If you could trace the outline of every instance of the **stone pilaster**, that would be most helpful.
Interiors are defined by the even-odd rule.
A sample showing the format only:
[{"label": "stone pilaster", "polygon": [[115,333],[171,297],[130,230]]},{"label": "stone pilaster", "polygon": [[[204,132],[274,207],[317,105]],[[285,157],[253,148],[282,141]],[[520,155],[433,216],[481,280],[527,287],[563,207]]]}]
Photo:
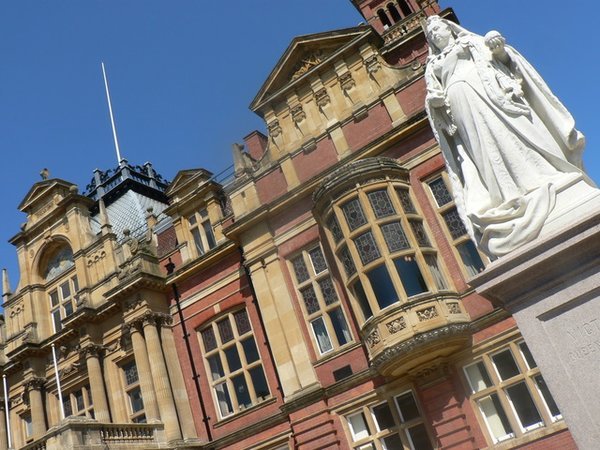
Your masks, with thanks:
[{"label": "stone pilaster", "polygon": [[4,399],[0,399],[1,404],[0,407],[0,450],[8,450],[7,432],[6,425],[6,418],[4,406]]},{"label": "stone pilaster", "polygon": [[146,313],[143,318],[143,328],[149,357],[153,363],[150,365],[160,415],[165,427],[165,433],[168,441],[181,440],[182,436],[178,421],[178,417],[170,384],[168,372],[163,355],[158,329],[163,317],[163,314]]},{"label": "stone pilaster", "polygon": [[83,349],[82,351],[86,358],[89,382],[92,395],[95,417],[99,422],[110,423],[110,415],[109,408],[101,365],[101,360],[103,349],[102,345],[90,344]]},{"label": "stone pilaster", "polygon": [[183,376],[176,349],[171,327],[172,319],[169,315],[165,315],[160,332],[161,341],[173,392],[175,402],[180,421],[183,437],[185,439],[193,438],[197,437],[193,420],[192,412],[190,406]]},{"label": "stone pilaster", "polygon": [[148,354],[145,341],[138,326],[131,324],[127,327],[131,337],[133,350],[141,389],[143,399],[146,418],[148,422],[155,422],[160,421],[159,414],[150,365]]},{"label": "stone pilaster", "polygon": [[45,434],[46,430],[45,412],[42,394],[42,390],[46,380],[41,377],[32,377],[25,382],[25,387],[28,392],[30,405],[32,424],[32,430],[33,438],[36,439],[41,437]]}]

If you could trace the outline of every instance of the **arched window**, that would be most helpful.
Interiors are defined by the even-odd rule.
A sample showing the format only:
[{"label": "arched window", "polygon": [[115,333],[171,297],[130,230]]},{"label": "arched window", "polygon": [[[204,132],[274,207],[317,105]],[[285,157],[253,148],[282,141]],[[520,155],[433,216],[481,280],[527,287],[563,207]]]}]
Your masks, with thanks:
[{"label": "arched window", "polygon": [[48,282],[54,279],[69,269],[74,266],[73,253],[69,246],[65,245],[66,246],[59,247],[49,259],[43,273],[45,281]]},{"label": "arched window", "polygon": [[396,22],[400,21],[402,19],[401,18],[400,14],[395,6],[395,5],[390,3],[388,6],[388,9],[393,21]]},{"label": "arched window", "polygon": [[392,24],[386,13],[383,9],[381,9],[377,11],[377,15],[378,15],[385,29],[389,28]]},{"label": "arched window", "polygon": [[405,17],[411,14],[412,13],[412,9],[407,1],[408,0],[397,0],[397,2],[399,6],[403,16]]}]

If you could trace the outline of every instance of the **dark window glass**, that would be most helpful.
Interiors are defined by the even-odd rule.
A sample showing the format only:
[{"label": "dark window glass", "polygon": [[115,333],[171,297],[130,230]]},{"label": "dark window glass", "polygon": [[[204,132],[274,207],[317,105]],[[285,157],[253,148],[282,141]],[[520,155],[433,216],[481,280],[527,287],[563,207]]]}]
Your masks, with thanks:
[{"label": "dark window glass", "polygon": [[545,381],[541,375],[536,375],[534,379],[547,405],[550,412],[553,417],[559,416],[561,414],[559,409],[552,396],[549,389],[546,384]]},{"label": "dark window glass", "polygon": [[353,286],[355,297],[361,309],[361,311],[365,319],[366,320],[373,316],[373,313],[370,306],[365,293],[361,281],[356,281]]},{"label": "dark window glass", "polygon": [[395,303],[398,301],[398,296],[386,267],[384,264],[371,270],[367,274],[380,309],[382,309]]},{"label": "dark window glass", "polygon": [[82,390],[78,390],[73,393],[75,400],[75,402],[77,411],[81,411],[85,409],[83,392]]},{"label": "dark window glass", "polygon": [[442,214],[447,227],[453,239],[456,239],[467,234],[467,231],[463,222],[460,217],[456,208],[453,208]]},{"label": "dark window glass", "polygon": [[391,25],[391,22],[384,10],[381,9],[377,11],[377,15],[378,15],[385,29]]},{"label": "dark window glass", "polygon": [[122,367],[125,375],[126,384],[129,385],[133,384],[138,382],[139,378],[138,377],[137,366],[136,368],[135,362],[131,362]]},{"label": "dark window glass", "polygon": [[528,347],[525,342],[522,342],[518,344],[520,348],[524,358],[525,358],[527,365],[530,369],[536,368],[537,364],[534,359]]},{"label": "dark window glass", "polygon": [[64,416],[66,417],[71,416],[73,415],[72,406],[71,402],[70,395],[67,394],[63,401]]},{"label": "dark window glass", "polygon": [[398,11],[394,5],[393,4],[389,4],[388,7],[391,17],[394,22],[397,22],[401,20],[401,17]]},{"label": "dark window glass", "polygon": [[221,343],[226,343],[234,338],[233,330],[230,322],[229,317],[217,322],[217,326],[221,340]]},{"label": "dark window glass", "polygon": [[251,331],[250,322],[247,313],[245,309],[243,309],[234,313],[234,318],[238,332],[240,336],[246,333]]},{"label": "dark window glass", "polygon": [[205,252],[200,233],[198,229],[198,228],[195,227],[191,229],[191,231],[197,251],[198,251],[199,255],[203,255]]},{"label": "dark window glass", "polygon": [[221,383],[215,386],[215,390],[220,411],[222,418],[233,413],[233,408],[228,389],[226,383]]},{"label": "dark window glass", "polygon": [[[403,449],[404,447],[398,434],[391,434],[393,435],[386,436],[383,440],[385,444],[385,448],[388,449]],[[360,447],[361,449],[362,450],[362,447]],[[417,447],[416,450],[418,449]]]},{"label": "dark window glass", "polygon": [[327,223],[327,225],[332,234],[333,238],[336,243],[340,242],[343,238],[343,234],[341,230],[338,222],[335,216],[333,214],[329,219]]},{"label": "dark window glass", "polygon": [[392,204],[388,194],[386,190],[379,190],[368,193],[368,198],[371,205],[374,213],[377,218],[386,217],[395,214],[395,211]]},{"label": "dark window glass", "polygon": [[428,237],[426,233],[422,221],[411,220],[409,222],[417,241],[420,246],[426,246],[424,247],[430,246],[430,242]]},{"label": "dark window glass", "polygon": [[514,376],[518,375],[520,371],[516,363],[510,350],[508,349],[491,356],[498,373],[501,380],[506,380]]},{"label": "dark window glass", "polygon": [[51,306],[57,306],[59,302],[58,291],[55,290],[50,293]]},{"label": "dark window glass", "polygon": [[397,0],[398,4],[399,5],[403,15],[406,17],[412,13],[412,10],[409,4],[406,0]]},{"label": "dark window glass", "polygon": [[241,368],[242,366],[236,345],[226,348],[224,351],[229,369],[230,372],[233,372]]},{"label": "dark window glass", "polygon": [[327,265],[322,251],[320,247],[317,247],[309,251],[309,255],[312,262],[315,273],[318,274],[326,270],[327,270]]},{"label": "dark window glass", "polygon": [[481,258],[474,244],[470,239],[457,245],[457,249],[462,261],[468,272],[472,276],[476,275],[485,269],[485,267]]},{"label": "dark window glass", "polygon": [[375,406],[371,409],[375,418],[379,431],[395,427],[395,423],[391,411],[387,402]]},{"label": "dark window glass", "polygon": [[542,420],[524,381],[506,388],[506,391],[513,405],[523,428],[527,428],[539,424]]},{"label": "dark window glass", "polygon": [[251,405],[251,398],[248,389],[246,381],[243,373],[236,376],[231,379],[239,406],[247,407]]},{"label": "dark window glass", "polygon": [[329,312],[329,316],[331,321],[337,338],[340,346],[344,345],[350,341],[350,333],[344,316],[342,311],[340,307],[334,309]]},{"label": "dark window glass", "polygon": [[66,317],[70,316],[73,312],[73,305],[71,301],[64,303],[63,308],[64,306],[64,311],[65,317]]},{"label": "dark window glass", "polygon": [[292,264],[296,278],[298,283],[302,283],[309,279],[309,274],[305,263],[303,259],[302,255],[300,255],[292,260]]},{"label": "dark window glass", "polygon": [[432,450],[433,448],[430,441],[425,428],[423,424],[418,425],[407,430],[415,450]]},{"label": "dark window glass", "polygon": [[329,276],[318,281],[319,286],[324,300],[326,305],[330,305],[336,302],[338,298],[331,279]]},{"label": "dark window glass", "polygon": [[436,202],[439,207],[443,206],[453,201],[453,199],[447,188],[443,178],[438,178],[428,183]]},{"label": "dark window glass", "polygon": [[202,338],[206,353],[216,348],[217,347],[216,338],[213,329],[211,328],[213,327],[202,330],[201,333]]},{"label": "dark window glass", "polygon": [[404,394],[396,397],[396,402],[401,415],[401,420],[403,423],[419,417],[420,415],[416,402],[412,393],[408,392]]},{"label": "dark window glass", "polygon": [[319,311],[320,307],[314,290],[312,286],[308,286],[300,291],[303,298],[306,309],[309,315]]},{"label": "dark window glass", "polygon": [[345,246],[340,249],[340,258],[346,274],[348,278],[349,277],[356,273],[356,269],[354,263],[347,247]]},{"label": "dark window glass", "polygon": [[212,226],[208,221],[203,222],[203,226],[205,233],[209,249],[210,248],[212,248],[216,246],[216,242],[213,231]]},{"label": "dark window glass", "polygon": [[60,311],[58,310],[57,310],[52,313],[52,316],[54,324],[55,332],[59,332],[62,328],[61,317]]},{"label": "dark window glass", "polygon": [[416,209],[415,209],[407,189],[397,189],[396,191],[397,193],[403,208],[406,213],[416,213]]},{"label": "dark window glass", "polygon": [[408,297],[429,291],[424,279],[417,263],[413,256],[405,256],[407,257],[396,258],[394,261],[396,269],[399,275],[406,293]]},{"label": "dark window glass", "polygon": [[342,209],[346,218],[347,223],[350,230],[353,230],[367,223],[367,221],[359,201],[356,197],[355,199],[351,200],[343,205]]},{"label": "dark window glass", "polygon": [[208,360],[211,372],[211,376],[213,381],[225,376],[221,361],[221,357],[218,353],[207,358]]},{"label": "dark window glass", "polygon": [[249,338],[242,341],[242,347],[243,347],[246,360],[246,363],[249,364],[259,359],[259,354],[255,343],[254,337]]},{"label": "dark window glass", "polygon": [[132,390],[128,391],[129,396],[131,405],[132,413],[136,413],[143,410],[144,408],[143,398],[142,397],[141,390],[139,387]]},{"label": "dark window glass", "polygon": [[363,265],[365,265],[377,259],[381,256],[378,248],[375,242],[372,232],[368,230],[368,232],[362,234],[354,239],[355,244]]},{"label": "dark window glass", "polygon": [[265,397],[269,396],[269,390],[267,384],[262,366],[259,365],[249,370],[249,371],[256,395],[258,398]]},{"label": "dark window glass", "polygon": [[390,222],[392,223],[385,224],[381,226],[381,230],[383,234],[386,244],[390,252],[394,252],[405,249],[409,248],[409,244],[400,222]]}]

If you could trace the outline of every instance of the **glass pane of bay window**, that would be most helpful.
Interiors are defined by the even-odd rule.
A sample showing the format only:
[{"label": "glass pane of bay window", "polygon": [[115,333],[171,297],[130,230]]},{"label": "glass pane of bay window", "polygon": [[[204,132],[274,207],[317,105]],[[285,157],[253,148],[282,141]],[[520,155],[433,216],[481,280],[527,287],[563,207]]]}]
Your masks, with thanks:
[{"label": "glass pane of bay window", "polygon": [[354,241],[357,250],[361,259],[363,266],[379,258],[381,255],[373,236],[372,231],[367,232],[362,234],[355,238]]},{"label": "glass pane of bay window", "polygon": [[465,371],[469,383],[473,393],[478,392],[493,385],[484,364],[481,360],[475,364],[465,367]]},{"label": "glass pane of bay window", "polygon": [[361,282],[357,280],[353,286],[354,295],[361,309],[364,319],[366,320],[373,316],[372,310],[368,301]]},{"label": "glass pane of bay window", "polygon": [[413,450],[433,450],[430,440],[425,427],[423,424],[419,424],[419,425],[409,428],[408,433],[411,442],[411,446]]},{"label": "glass pane of bay window", "polygon": [[298,283],[302,283],[309,279],[309,274],[305,263],[302,255],[300,255],[292,260],[292,264],[296,278]]},{"label": "glass pane of bay window", "polygon": [[516,413],[523,430],[530,430],[543,425],[542,419],[536,407],[525,382],[524,381],[506,388],[506,392]]},{"label": "glass pane of bay window", "polygon": [[377,405],[372,407],[371,409],[378,431],[386,430],[386,429],[395,427],[395,422],[391,411],[387,402]]},{"label": "glass pane of bay window", "polygon": [[312,285],[310,285],[300,291],[303,298],[306,309],[308,315],[314,314],[315,312],[319,311],[320,307],[317,299],[316,294]]},{"label": "glass pane of bay window", "polygon": [[310,322],[321,354],[331,351],[333,347],[323,319],[322,317],[318,317]]},{"label": "glass pane of bay window", "polygon": [[309,251],[309,256],[312,263],[315,274],[318,274],[326,270],[327,270],[327,265],[322,251],[320,247],[317,247]]},{"label": "glass pane of bay window", "polygon": [[334,303],[338,300],[336,292],[334,288],[333,283],[330,277],[326,277],[318,281],[322,296],[324,300],[326,305],[330,305]]},{"label": "glass pane of bay window", "polygon": [[353,440],[356,441],[366,438],[370,435],[366,422],[365,418],[363,413],[359,413],[348,417],[348,421]]},{"label": "glass pane of bay window", "polygon": [[349,229],[353,230],[367,223],[367,221],[362,209],[360,202],[356,197],[355,199],[351,200],[343,205],[342,204],[342,209],[346,219]]},{"label": "glass pane of bay window", "polygon": [[494,443],[501,442],[514,436],[514,435],[507,417],[502,407],[497,394],[493,394],[478,401],[479,407],[494,441]]},{"label": "glass pane of bay window", "polygon": [[453,199],[448,190],[443,179],[444,178],[438,178],[428,183],[436,202],[439,207],[443,206],[453,201]]},{"label": "glass pane of bay window", "polygon": [[422,274],[414,256],[403,256],[405,257],[398,258],[394,260],[397,272],[401,279],[404,288],[408,297],[416,295],[428,291],[428,289]]},{"label": "glass pane of bay window", "polygon": [[550,392],[550,391],[543,378],[542,375],[538,375],[533,378],[539,391],[542,396],[551,416],[556,420],[562,417],[561,413]]},{"label": "glass pane of bay window", "polygon": [[[383,448],[386,450],[390,450],[403,449],[403,445],[399,435],[397,434],[392,434],[382,439]],[[420,450],[420,448],[415,448]]]},{"label": "glass pane of bay window", "polygon": [[381,226],[381,230],[384,237],[385,242],[390,252],[394,252],[409,248],[408,240],[400,223],[401,222],[391,222]]},{"label": "glass pane of bay window", "polygon": [[398,295],[395,289],[390,276],[385,265],[380,265],[367,273],[371,286],[380,309],[383,309],[397,302],[398,300]]},{"label": "glass pane of bay window", "polygon": [[417,405],[412,392],[408,392],[404,394],[396,397],[395,400],[400,413],[401,419],[403,423],[419,417],[420,415]]},{"label": "glass pane of bay window", "polygon": [[380,218],[395,214],[395,211],[392,204],[386,189],[370,192],[367,194],[374,213],[377,218]]},{"label": "glass pane of bay window", "polygon": [[349,329],[343,313],[341,307],[337,307],[328,313],[336,335],[338,342],[340,346],[344,345],[349,342],[351,338]]},{"label": "glass pane of bay window", "polygon": [[461,243],[456,246],[462,261],[467,271],[470,276],[474,276],[483,271],[485,267],[481,258],[475,247],[474,243],[469,239]]},{"label": "glass pane of bay window", "polygon": [[463,222],[458,213],[457,208],[451,208],[446,212],[442,214],[443,218],[452,237],[452,239],[456,239],[467,234],[467,231]]},{"label": "glass pane of bay window", "polygon": [[507,349],[491,356],[493,362],[499,377],[503,381],[508,379],[519,374],[520,371],[515,361],[511,351]]},{"label": "glass pane of bay window", "polygon": [[435,282],[437,289],[442,290],[448,288],[445,278],[438,264],[437,257],[431,254],[427,254],[429,255],[425,255],[425,260],[429,268]]}]

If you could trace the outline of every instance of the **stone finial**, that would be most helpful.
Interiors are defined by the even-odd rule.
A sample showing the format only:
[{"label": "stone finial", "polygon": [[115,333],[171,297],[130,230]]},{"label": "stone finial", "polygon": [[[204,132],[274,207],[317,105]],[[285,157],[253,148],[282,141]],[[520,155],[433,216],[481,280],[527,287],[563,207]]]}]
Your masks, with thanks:
[{"label": "stone finial", "polygon": [[50,174],[49,170],[47,168],[43,168],[40,173],[42,180],[47,180],[49,178]]},{"label": "stone finial", "polygon": [[107,213],[105,204],[103,199],[101,198],[100,197],[99,204],[99,215],[102,232],[103,235],[111,232],[112,227]]},{"label": "stone finial", "polygon": [[8,274],[7,268],[3,268],[2,271],[2,296],[5,297],[11,294],[12,294]]}]

